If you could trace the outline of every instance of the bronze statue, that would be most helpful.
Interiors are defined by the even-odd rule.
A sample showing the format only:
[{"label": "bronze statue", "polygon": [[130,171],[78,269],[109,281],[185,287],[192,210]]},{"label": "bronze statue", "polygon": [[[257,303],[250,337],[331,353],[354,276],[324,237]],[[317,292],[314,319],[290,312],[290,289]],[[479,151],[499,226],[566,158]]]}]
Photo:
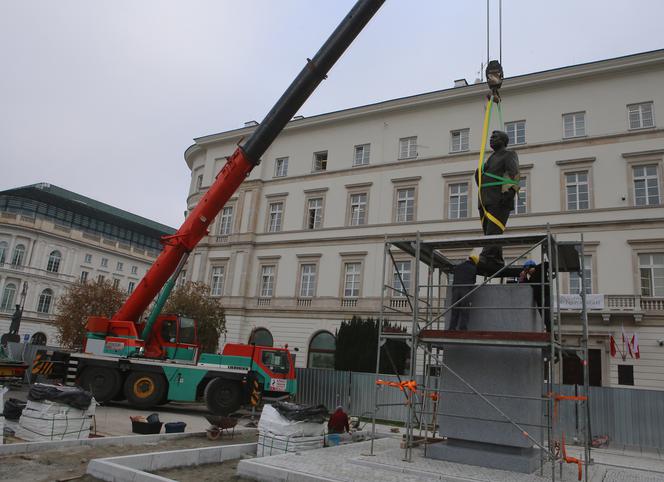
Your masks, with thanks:
[{"label": "bronze statue", "polygon": [[[498,235],[504,232],[510,212],[514,207],[514,200],[519,188],[519,181],[520,177],[518,157],[516,153],[507,149],[509,139],[506,132],[495,130],[490,137],[490,146],[494,151],[483,165],[480,184],[480,173],[476,170],[475,179],[479,186],[478,207],[482,223],[482,228],[485,235]],[[501,246],[489,245],[484,247],[480,255],[478,270],[481,274],[493,274],[504,265]]]},{"label": "bronze statue", "polygon": [[12,316],[9,331],[9,335],[17,335],[19,330],[22,316],[22,310],[20,305],[16,303],[15,307],[16,307],[15,311]]}]

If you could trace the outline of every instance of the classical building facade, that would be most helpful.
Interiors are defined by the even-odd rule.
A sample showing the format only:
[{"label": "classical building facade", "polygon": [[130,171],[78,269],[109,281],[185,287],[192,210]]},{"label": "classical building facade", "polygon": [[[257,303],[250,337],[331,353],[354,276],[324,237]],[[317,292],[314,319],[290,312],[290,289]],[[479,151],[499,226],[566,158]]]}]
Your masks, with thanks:
[{"label": "classical building facade", "polygon": [[[477,188],[472,179],[477,164],[487,85],[458,83],[454,88],[309,117],[293,119],[219,215],[208,235],[190,257],[186,278],[208,282],[227,307],[229,341],[247,342],[251,336],[298,349],[297,366],[330,365],[336,327],[351,315],[376,316],[380,307],[384,237],[414,237],[417,232],[426,240],[482,235],[477,210]],[[548,224],[560,240],[585,238],[588,289],[598,303],[590,313],[592,384],[664,389],[664,210],[662,203],[664,132],[657,116],[664,116],[664,50],[507,78],[502,89],[505,128],[521,163],[521,189],[508,229],[508,234],[543,232]],[[197,202],[240,141],[256,128],[250,123],[243,128],[196,139],[184,155],[192,174],[188,208]],[[622,328],[630,338],[636,331],[640,345],[640,359],[610,356],[609,334],[620,342]],[[573,307],[564,311],[569,339],[579,335],[578,313]],[[560,278],[562,293],[576,293],[581,288],[578,275],[564,275]],[[398,260],[404,273],[412,272],[412,260]]]},{"label": "classical building facade", "polygon": [[19,333],[23,340],[52,345],[58,344],[54,322],[57,300],[70,284],[80,281],[113,280],[114,285],[131,292],[161,249],[160,236],[175,233],[171,228],[47,183],[41,183],[0,192],[0,333],[7,333],[16,304],[23,304],[23,316]]}]

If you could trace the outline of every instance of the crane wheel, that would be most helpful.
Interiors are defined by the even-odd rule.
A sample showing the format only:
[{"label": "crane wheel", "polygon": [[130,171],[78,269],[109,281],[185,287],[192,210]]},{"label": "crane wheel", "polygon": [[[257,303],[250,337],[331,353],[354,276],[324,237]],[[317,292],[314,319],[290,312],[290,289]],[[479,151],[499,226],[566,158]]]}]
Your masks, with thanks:
[{"label": "crane wheel", "polygon": [[124,393],[130,405],[140,408],[149,408],[158,405],[164,400],[167,395],[167,383],[165,378],[162,374],[147,372],[130,372],[127,377],[124,384]]},{"label": "crane wheel", "polygon": [[91,391],[97,402],[103,403],[117,398],[122,389],[122,381],[120,373],[115,369],[107,367],[102,367],[88,366],[82,372],[80,378],[80,386],[85,389]]},{"label": "crane wheel", "polygon": [[231,381],[220,378],[216,378],[209,382],[204,391],[204,399],[209,410],[213,413],[219,415],[228,415],[238,410],[241,405],[241,388],[238,382]]}]

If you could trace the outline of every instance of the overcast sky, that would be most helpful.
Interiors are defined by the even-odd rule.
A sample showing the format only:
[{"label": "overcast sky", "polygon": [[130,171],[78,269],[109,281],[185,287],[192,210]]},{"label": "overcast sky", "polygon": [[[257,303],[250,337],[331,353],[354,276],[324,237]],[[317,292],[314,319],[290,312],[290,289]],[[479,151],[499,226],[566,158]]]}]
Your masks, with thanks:
[{"label": "overcast sky", "polygon": [[[246,120],[260,121],[302,67],[307,57],[311,57],[355,2],[351,0],[107,0],[0,0],[0,190],[40,182],[48,182],[177,228],[181,223],[191,175],[182,157],[192,138],[241,127]],[[486,57],[486,0],[388,0],[298,114],[306,116],[451,87],[454,79],[465,77],[472,83]],[[507,77],[531,72],[663,48],[664,1],[563,0],[559,1],[503,0],[503,64]],[[498,29],[494,26],[492,41],[492,59],[498,56]],[[492,0],[492,19],[497,21],[498,0]]]}]

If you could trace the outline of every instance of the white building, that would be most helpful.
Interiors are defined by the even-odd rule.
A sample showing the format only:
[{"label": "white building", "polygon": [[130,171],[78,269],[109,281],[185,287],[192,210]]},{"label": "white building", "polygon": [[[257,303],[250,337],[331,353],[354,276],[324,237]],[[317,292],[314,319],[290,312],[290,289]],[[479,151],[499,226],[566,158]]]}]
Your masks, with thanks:
[{"label": "white building", "polygon": [[[74,282],[110,279],[119,287],[131,292],[161,249],[160,236],[175,233],[171,228],[47,183],[41,183],[0,192],[0,333],[7,333],[16,304],[25,303],[20,332],[22,339],[57,346],[56,330],[54,324],[56,303],[59,296]],[[21,294],[27,285],[25,299]]]},{"label": "white building", "polygon": [[[481,235],[473,173],[477,165],[487,86],[463,84],[457,87],[291,121],[215,221],[211,234],[198,246],[189,262],[187,278],[208,282],[227,307],[229,341],[247,342],[255,330],[269,341],[299,348],[298,367],[329,363],[335,329],[352,315],[377,316],[380,300],[383,240],[386,235],[414,236],[417,231],[428,240]],[[548,223],[560,239],[578,239],[577,233],[584,232],[591,293],[602,295],[603,308],[591,311],[591,383],[664,389],[664,209],[662,203],[664,132],[656,117],[664,115],[664,50],[507,78],[502,89],[505,126],[521,162],[522,190],[507,233],[542,232]],[[256,128],[250,124],[244,128],[199,138],[184,154],[193,176],[187,206],[194,206],[241,139]],[[641,359],[610,357],[608,334],[620,335],[622,325],[629,335],[639,333]],[[562,292],[579,291],[579,276],[562,276]],[[567,312],[565,322],[574,324],[579,314]],[[579,334],[572,326],[567,336]]]}]

